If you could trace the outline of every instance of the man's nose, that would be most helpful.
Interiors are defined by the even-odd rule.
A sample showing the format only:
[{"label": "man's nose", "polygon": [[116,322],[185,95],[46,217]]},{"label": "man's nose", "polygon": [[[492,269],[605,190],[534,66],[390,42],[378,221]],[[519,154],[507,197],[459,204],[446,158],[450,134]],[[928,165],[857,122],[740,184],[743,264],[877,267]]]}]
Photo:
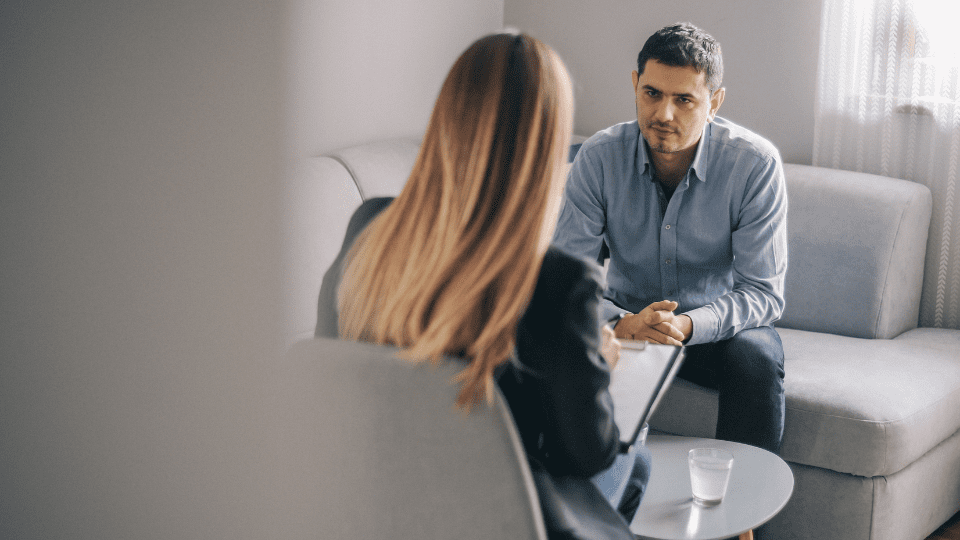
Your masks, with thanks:
[{"label": "man's nose", "polygon": [[673,120],[675,112],[674,107],[670,100],[663,100],[656,108],[654,120],[660,122],[667,123]]}]

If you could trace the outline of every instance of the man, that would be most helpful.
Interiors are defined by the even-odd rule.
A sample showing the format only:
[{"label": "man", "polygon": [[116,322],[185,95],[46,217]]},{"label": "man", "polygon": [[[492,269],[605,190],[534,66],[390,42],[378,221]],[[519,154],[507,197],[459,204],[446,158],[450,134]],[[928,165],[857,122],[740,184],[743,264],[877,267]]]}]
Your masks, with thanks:
[{"label": "man", "polygon": [[723,101],[721,49],[713,38],[693,25],[683,23],[663,28],[646,41],[632,76],[638,121],[619,124],[597,133],[583,144],[572,166],[554,241],[561,248],[599,261],[609,249],[608,283],[600,315],[613,324],[617,337],[686,346],[686,358],[678,376],[719,390],[718,438],[740,442],[779,452],[784,415],[782,343],[772,325],[783,311],[783,284],[787,266],[786,225],[787,198],[780,157],[772,143],[716,114]]}]

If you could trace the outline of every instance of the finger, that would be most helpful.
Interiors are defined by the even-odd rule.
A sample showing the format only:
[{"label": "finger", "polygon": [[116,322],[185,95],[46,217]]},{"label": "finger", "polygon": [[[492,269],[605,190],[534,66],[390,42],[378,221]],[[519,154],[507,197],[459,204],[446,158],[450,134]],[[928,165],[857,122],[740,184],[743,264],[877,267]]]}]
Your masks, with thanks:
[{"label": "finger", "polygon": [[675,338],[662,332],[655,328],[650,328],[641,339],[654,343],[667,345],[682,346],[682,342]]},{"label": "finger", "polygon": [[669,311],[671,312],[677,309],[678,303],[674,301],[664,300],[650,304],[648,307],[656,311]]},{"label": "finger", "polygon": [[663,344],[675,346],[682,347],[683,345],[682,341],[679,340],[671,337],[667,337],[667,341]]},{"label": "finger", "polygon": [[644,310],[645,313],[642,319],[646,326],[655,327],[656,325],[664,323],[670,320],[673,316],[672,312],[661,310],[657,311],[651,310]]},{"label": "finger", "polygon": [[672,324],[667,322],[659,323],[655,328],[664,334],[677,340],[681,340],[685,337],[682,332]]},{"label": "finger", "polygon": [[679,340],[669,335],[659,332],[654,334],[655,342],[660,344],[678,346],[682,346],[682,342]]}]

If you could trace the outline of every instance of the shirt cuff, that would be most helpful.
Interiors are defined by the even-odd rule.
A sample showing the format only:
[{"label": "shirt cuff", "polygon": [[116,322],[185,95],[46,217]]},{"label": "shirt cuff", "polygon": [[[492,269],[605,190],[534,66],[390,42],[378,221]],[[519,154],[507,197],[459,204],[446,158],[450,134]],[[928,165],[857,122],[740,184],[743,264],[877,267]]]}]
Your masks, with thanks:
[{"label": "shirt cuff", "polygon": [[690,337],[685,345],[694,345],[713,342],[719,334],[719,326],[720,322],[719,318],[710,307],[705,306],[683,313],[689,316],[692,322],[693,330]]},{"label": "shirt cuff", "polygon": [[604,297],[600,302],[598,307],[599,315],[599,320],[604,324],[613,322],[613,326],[625,314],[630,314],[631,312],[619,307],[610,300]]}]

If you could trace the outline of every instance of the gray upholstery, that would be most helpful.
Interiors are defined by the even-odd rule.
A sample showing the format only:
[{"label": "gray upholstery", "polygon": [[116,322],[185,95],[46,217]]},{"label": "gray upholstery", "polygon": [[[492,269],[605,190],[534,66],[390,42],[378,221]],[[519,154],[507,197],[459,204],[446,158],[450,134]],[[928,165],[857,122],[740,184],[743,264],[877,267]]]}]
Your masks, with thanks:
[{"label": "gray upholstery", "polygon": [[788,215],[789,265],[785,288],[786,308],[778,326],[864,338],[890,338],[917,326],[923,267],[932,204],[929,190],[920,184],[873,175],[786,163],[784,170],[788,183],[789,210]]},{"label": "gray upholstery", "polygon": [[[795,471],[794,497],[767,528],[769,538],[806,540],[829,538],[876,540],[921,540],[960,508],[960,331],[916,327],[931,202],[929,191],[919,184],[871,175],[789,164],[784,166],[789,200],[788,228],[790,259],[786,283],[786,311],[778,326],[786,354],[786,422],[782,455]],[[417,155],[417,140],[398,139],[345,149],[336,153],[364,197],[399,194]],[[717,392],[677,379],[654,415],[651,427],[674,434],[711,438],[716,430]],[[334,235],[337,249],[343,233],[330,233],[346,223],[331,223],[344,218],[323,206],[316,213],[333,216],[319,230]],[[343,175],[330,175],[326,179],[343,182]]]},{"label": "gray upholstery", "polygon": [[285,206],[288,210],[284,236],[286,243],[284,251],[286,304],[292,307],[290,326],[296,338],[304,338],[313,336],[316,321],[317,299],[323,274],[332,263],[340,249],[350,217],[363,200],[349,172],[335,159],[328,157],[317,157],[303,160],[298,166],[287,185],[289,190]]},{"label": "gray upholstery", "polygon": [[951,352],[928,349],[907,340],[865,340],[827,334],[815,334],[798,330],[781,329],[787,368],[788,423],[784,438],[783,457],[793,462],[822,467],[839,472],[868,476],[886,476],[901,470],[960,429],[960,334],[954,340],[958,348]]},{"label": "gray upholstery", "polygon": [[404,185],[415,163],[420,143],[419,139],[403,138],[370,143],[342,149],[331,154],[331,156],[342,162],[354,178],[364,200],[376,197],[388,196],[393,197],[397,196]]},{"label": "gray upholstery", "polygon": [[909,466],[890,476],[865,477],[840,473],[826,469],[789,463],[796,479],[794,493],[786,508],[768,524],[767,529],[776,540],[842,539],[847,540],[922,540],[956,512],[960,501],[960,433],[956,433]]},{"label": "gray upholstery", "polygon": [[[951,338],[956,349],[951,351],[928,348],[908,336],[895,340],[870,340],[787,329],[778,329],[784,344],[785,366],[786,417],[782,457],[791,462],[867,477],[889,475],[902,469],[960,429],[960,361],[956,351],[960,350],[960,333],[945,331],[943,338]],[[713,436],[715,432],[717,399],[714,391],[681,380],[674,383],[654,417],[653,426],[660,430],[692,436]]]},{"label": "gray upholstery", "polygon": [[276,502],[284,518],[285,538],[321,538],[327,540],[380,538],[417,539],[545,539],[536,492],[516,429],[500,393],[492,406],[482,406],[468,415],[455,409],[456,386],[450,380],[460,369],[454,362],[435,367],[399,359],[395,348],[339,340],[312,339],[296,343],[277,367],[275,417],[282,492]]}]

